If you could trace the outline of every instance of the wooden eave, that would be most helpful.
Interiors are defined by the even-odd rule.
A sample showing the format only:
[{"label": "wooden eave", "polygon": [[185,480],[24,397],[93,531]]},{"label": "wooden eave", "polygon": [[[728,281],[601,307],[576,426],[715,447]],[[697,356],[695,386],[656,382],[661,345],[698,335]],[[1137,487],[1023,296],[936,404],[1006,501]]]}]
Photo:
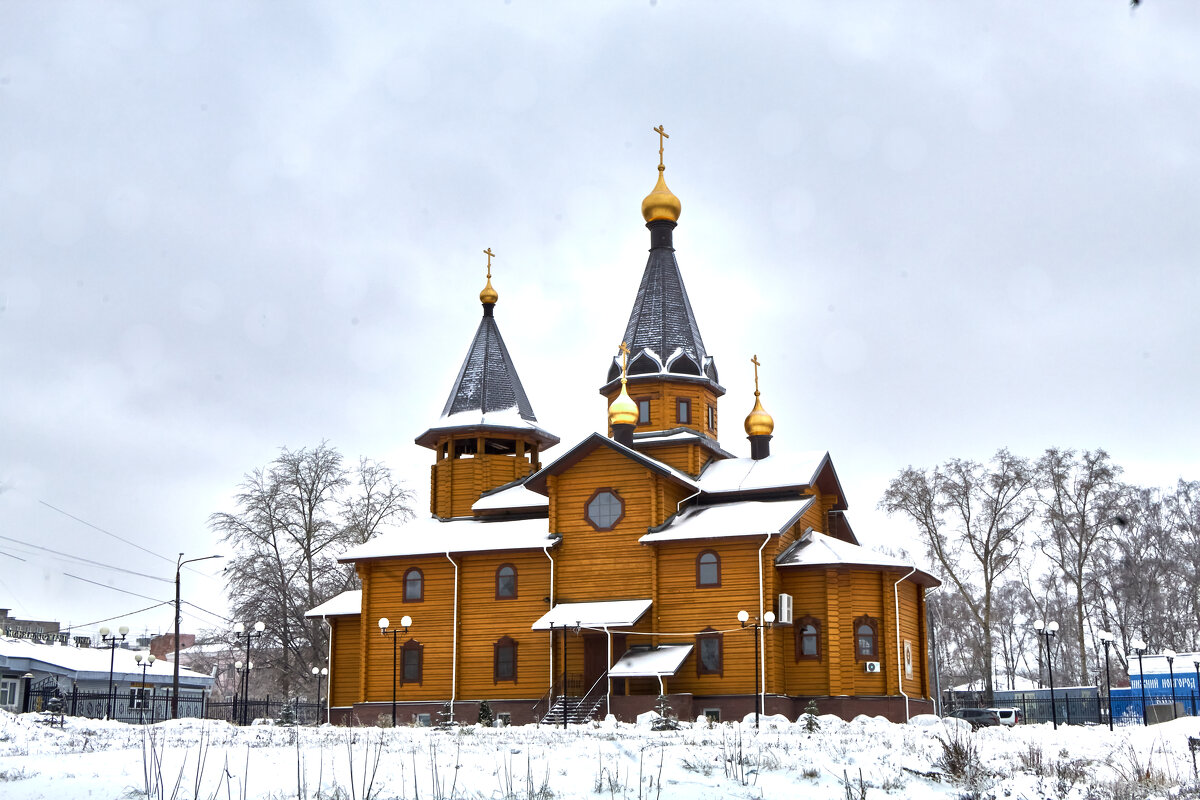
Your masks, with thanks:
[{"label": "wooden eave", "polygon": [[[632,391],[634,386],[641,383],[660,382],[677,382],[703,385],[709,388],[718,397],[725,396],[726,389],[707,375],[697,375],[668,372],[649,373],[627,374],[628,389]],[[620,377],[606,382],[599,390],[599,394],[606,397],[619,389]]]},{"label": "wooden eave", "polygon": [[515,438],[535,441],[543,451],[560,442],[559,438],[539,428],[496,425],[479,423],[471,425],[459,426],[435,427],[428,429],[414,440],[416,444],[435,450],[439,441],[447,436],[492,435],[510,435]]},{"label": "wooden eave", "polygon": [[525,487],[540,494],[548,494],[546,480],[549,476],[562,474],[598,448],[602,446],[606,446],[653,472],[667,478],[676,484],[694,491],[699,487],[691,480],[683,477],[670,468],[635,449],[624,446],[599,433],[592,433],[564,455],[529,477],[525,483]]},{"label": "wooden eave", "polygon": [[[827,564],[810,564],[790,565],[777,563],[773,565],[776,569],[800,572],[822,572],[829,569],[842,570],[860,570],[895,574],[898,579],[908,573],[911,567],[907,568],[896,566],[883,566],[876,564],[860,564],[849,562],[838,562]],[[934,588],[942,585],[941,581],[928,573],[918,569],[905,580],[927,588]]]}]

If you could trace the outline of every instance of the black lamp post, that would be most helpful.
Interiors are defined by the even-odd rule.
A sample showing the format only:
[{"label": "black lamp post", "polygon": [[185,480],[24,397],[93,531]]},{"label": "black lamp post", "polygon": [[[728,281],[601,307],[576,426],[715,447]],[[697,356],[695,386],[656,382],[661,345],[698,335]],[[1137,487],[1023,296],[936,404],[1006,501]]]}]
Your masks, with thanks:
[{"label": "black lamp post", "polygon": [[102,641],[110,647],[110,666],[106,712],[106,719],[111,719],[113,703],[113,679],[115,659],[115,652],[118,642],[123,642],[129,631],[128,626],[121,626],[118,630],[119,636],[110,633],[110,629],[103,627],[99,630]]},{"label": "black lamp post", "polygon": [[759,728],[759,718],[762,711],[761,702],[766,689],[760,684],[761,674],[759,664],[760,660],[759,639],[759,630],[764,627],[770,627],[776,618],[772,611],[768,611],[763,614],[761,621],[756,618],[754,622],[749,622],[750,618],[748,611],[740,610],[737,616],[742,628],[752,628],[754,632],[755,660],[755,728]]},{"label": "black lamp post", "polygon": [[1196,682],[1195,689],[1193,692],[1193,715],[1200,715],[1200,660],[1194,660],[1194,665],[1196,677]]},{"label": "black lamp post", "polygon": [[382,636],[392,633],[393,639],[393,686],[392,699],[391,722],[392,727],[396,727],[397,679],[397,638],[402,629],[403,633],[407,634],[409,627],[413,624],[410,616],[404,615],[400,621],[401,628],[389,628],[391,622],[385,617],[379,619],[378,624]]},{"label": "black lamp post", "polygon": [[[243,691],[243,687],[248,687],[249,679],[249,672],[252,667],[252,662],[243,662],[239,660],[234,663],[234,667],[238,675],[239,694]],[[247,707],[246,699],[243,694],[240,715],[236,700],[237,696],[235,694],[234,724],[240,724],[245,725],[245,711]]]},{"label": "black lamp post", "polygon": [[1145,678],[1142,658],[1147,646],[1143,640],[1138,639],[1130,642],[1130,648],[1137,653],[1139,664],[1139,680],[1141,688],[1143,725],[1148,725],[1147,702],[1145,684]]},{"label": "black lamp post", "polygon": [[1044,623],[1041,619],[1034,621],[1034,627],[1037,634],[1045,640],[1046,659],[1050,688],[1050,695],[1053,725],[1054,730],[1057,730],[1057,714],[1054,691],[1054,684],[1052,662],[1053,661],[1050,640],[1055,637],[1059,626],[1057,622]]},{"label": "black lamp post", "polygon": [[142,666],[143,674],[142,686],[139,695],[139,721],[144,723],[144,709],[146,701],[146,675],[147,667],[153,664],[155,660],[155,656],[151,653],[145,661],[139,652],[134,657],[136,662]]},{"label": "black lamp post", "polygon": [[321,702],[321,687],[322,679],[328,675],[328,669],[314,666],[311,670],[312,674],[316,677],[317,682],[318,726],[323,722],[323,708]]},{"label": "black lamp post", "polygon": [[222,558],[221,554],[191,559],[183,560],[184,553],[180,553],[177,562],[177,567],[175,579],[175,589],[174,650],[174,662],[171,701],[171,719],[178,719],[178,711],[180,655],[181,601],[181,570],[182,566],[193,562],[218,558]]},{"label": "black lamp post", "polygon": [[235,636],[239,639],[245,638],[246,654],[246,668],[242,677],[243,690],[242,695],[242,725],[248,724],[248,703],[249,681],[250,659],[252,639],[262,636],[265,630],[265,623],[259,621],[254,624],[252,631],[246,629],[242,623],[236,623],[234,627]]},{"label": "black lamp post", "polygon": [[1113,714],[1111,692],[1111,682],[1109,660],[1109,650],[1115,638],[1113,634],[1106,631],[1099,632],[1099,637],[1104,646],[1105,656],[1105,668],[1108,712],[1108,717],[1110,732],[1113,731]]},{"label": "black lamp post", "polygon": [[1172,710],[1173,719],[1177,719],[1175,685],[1173,669],[1173,662],[1176,656],[1176,652],[1172,650],[1168,649],[1162,652],[1168,662],[1171,686]]}]

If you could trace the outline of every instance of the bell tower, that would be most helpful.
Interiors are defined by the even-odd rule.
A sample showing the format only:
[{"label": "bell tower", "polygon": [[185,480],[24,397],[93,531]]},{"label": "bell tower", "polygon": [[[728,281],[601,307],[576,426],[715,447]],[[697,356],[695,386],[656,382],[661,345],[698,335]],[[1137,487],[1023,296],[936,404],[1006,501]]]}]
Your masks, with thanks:
[{"label": "bell tower", "polygon": [[540,468],[539,454],[542,450],[559,442],[559,438],[540,428],[493,315],[499,296],[491,283],[491,262],[495,255],[489,248],[483,252],[487,255],[487,283],[480,293],[483,315],[438,422],[415,439],[416,443],[434,450],[436,455],[431,471],[431,513],[444,519],[472,516],[471,508],[482,493],[529,475]]}]

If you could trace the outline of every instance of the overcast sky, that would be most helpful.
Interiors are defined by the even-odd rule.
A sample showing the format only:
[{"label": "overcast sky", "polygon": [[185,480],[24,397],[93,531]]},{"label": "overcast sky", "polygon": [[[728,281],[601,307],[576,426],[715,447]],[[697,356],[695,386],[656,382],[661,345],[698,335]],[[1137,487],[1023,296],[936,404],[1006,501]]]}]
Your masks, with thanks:
[{"label": "overcast sky", "polygon": [[[1133,482],[1161,486],[1199,477],[1197,254],[1200,249],[1200,3],[1148,0],[1134,13],[1123,0],[1010,3],[389,3],[0,3],[0,537],[0,605],[22,616],[89,624],[172,598],[175,557],[224,552],[206,525],[245,474],[289,449],[330,441],[347,456],[383,459],[416,490],[425,514],[431,453],[412,442],[438,416],[477,323],[487,246],[493,249],[498,322],[541,424],[569,445],[606,423],[600,387],[631,308],[649,247],[639,204],[655,183],[659,123],[668,131],[666,180],[683,203],[675,247],[702,334],[728,392],[721,402],[722,445],[748,455],[741,422],[753,404],[751,354],[761,358],[763,403],[777,420],[772,450],[829,449],[848,496],[852,524],[864,545],[907,544],[908,527],[875,511],[888,480],[907,464],[930,466],[953,456],[985,459],[1000,446],[1034,457],[1048,446],[1107,449]],[[224,612],[220,579],[186,573],[184,599]],[[30,544],[161,577],[160,581],[65,561]],[[170,629],[169,608],[125,618],[138,632]],[[185,631],[214,623],[189,611]]]}]

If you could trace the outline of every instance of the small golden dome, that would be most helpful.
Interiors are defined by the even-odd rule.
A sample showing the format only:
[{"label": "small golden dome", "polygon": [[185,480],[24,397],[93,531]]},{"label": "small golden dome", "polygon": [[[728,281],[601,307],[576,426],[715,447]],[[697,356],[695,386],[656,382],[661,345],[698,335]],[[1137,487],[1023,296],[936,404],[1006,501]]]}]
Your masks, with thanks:
[{"label": "small golden dome", "polygon": [[486,304],[495,304],[498,300],[498,294],[492,286],[489,275],[486,285],[479,295],[481,303]]},{"label": "small golden dome", "polygon": [[681,203],[678,197],[672,193],[665,183],[664,176],[665,167],[660,164],[658,181],[652,192],[646,196],[642,202],[642,213],[646,222],[661,220],[677,221],[681,212]]},{"label": "small golden dome", "polygon": [[623,378],[620,392],[609,407],[609,419],[610,425],[636,425],[638,418],[638,406],[627,393],[625,379]]},{"label": "small golden dome", "polygon": [[770,414],[765,411],[759,398],[760,393],[756,390],[754,407],[745,420],[745,431],[750,436],[770,435],[773,431],[774,421]]}]

